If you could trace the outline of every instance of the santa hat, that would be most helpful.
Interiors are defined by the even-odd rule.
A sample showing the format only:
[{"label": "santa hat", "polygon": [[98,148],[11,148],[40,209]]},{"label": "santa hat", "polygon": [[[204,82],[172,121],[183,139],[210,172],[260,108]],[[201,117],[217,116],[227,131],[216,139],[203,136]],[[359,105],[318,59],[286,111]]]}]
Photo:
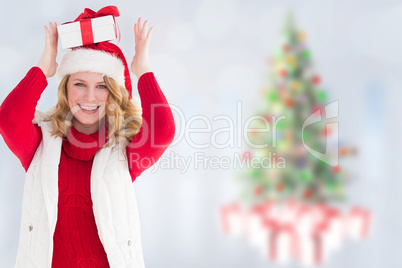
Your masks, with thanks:
[{"label": "santa hat", "polygon": [[126,88],[131,100],[132,96],[132,89],[130,76],[128,66],[124,56],[122,52],[117,45],[106,41],[107,42],[103,42],[77,47],[70,49],[63,54],[58,67],[56,75],[59,84],[66,75],[70,75],[79,72],[86,72],[84,71],[100,73],[104,76],[112,77],[117,83]]},{"label": "santa hat", "polygon": [[[100,73],[112,78],[119,84],[126,88],[131,100],[132,96],[132,89],[130,75],[127,63],[123,54],[119,47],[116,45],[107,41],[75,47],[66,51],[62,57],[57,70],[56,76],[58,83],[67,75],[86,71]],[[116,6],[107,6],[96,12],[87,8],[73,21],[75,22],[85,20],[102,16],[111,15],[115,17],[119,17],[119,12]]]}]

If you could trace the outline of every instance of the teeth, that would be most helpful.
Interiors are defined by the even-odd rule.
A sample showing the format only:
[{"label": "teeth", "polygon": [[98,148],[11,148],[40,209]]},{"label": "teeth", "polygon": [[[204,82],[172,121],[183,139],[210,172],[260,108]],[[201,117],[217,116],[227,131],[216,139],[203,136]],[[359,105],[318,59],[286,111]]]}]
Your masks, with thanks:
[{"label": "teeth", "polygon": [[79,104],[80,107],[85,110],[92,111],[98,109],[99,106],[93,107],[91,107],[83,106]]}]

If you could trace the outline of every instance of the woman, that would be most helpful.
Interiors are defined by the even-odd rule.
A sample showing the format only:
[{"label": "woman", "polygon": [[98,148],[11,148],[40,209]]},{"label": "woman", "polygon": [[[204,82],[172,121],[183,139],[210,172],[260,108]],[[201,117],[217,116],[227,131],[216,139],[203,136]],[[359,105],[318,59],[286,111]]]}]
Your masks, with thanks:
[{"label": "woman", "polygon": [[[144,267],[140,236],[140,228],[135,195],[131,183],[147,168],[154,164],[173,140],[175,128],[171,110],[149,66],[148,49],[153,28],[147,31],[147,20],[143,25],[140,17],[134,26],[135,52],[130,69],[137,77],[142,109],[136,105],[131,93],[131,83],[127,64],[121,50],[113,43],[103,42],[69,50],[63,55],[59,67],[56,62],[58,39],[56,23],[49,23],[49,28],[45,27],[45,48],[37,66],[31,68],[25,77],[0,105],[0,133],[8,146],[20,160],[27,173],[24,190],[20,237],[16,267]],[[47,84],[46,79],[56,75],[59,82],[57,105],[45,113],[35,112],[36,105]]]}]

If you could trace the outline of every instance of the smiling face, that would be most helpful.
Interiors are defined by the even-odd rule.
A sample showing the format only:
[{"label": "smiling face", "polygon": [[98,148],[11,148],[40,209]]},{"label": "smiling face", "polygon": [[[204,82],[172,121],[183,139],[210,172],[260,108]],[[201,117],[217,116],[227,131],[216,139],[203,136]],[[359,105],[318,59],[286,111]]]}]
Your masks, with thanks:
[{"label": "smiling face", "polygon": [[75,128],[79,131],[86,134],[91,134],[99,130],[99,121],[105,116],[106,110],[105,110],[109,93],[101,73],[87,72],[78,72],[69,76],[67,84],[67,98],[70,109],[74,116],[72,122]]}]

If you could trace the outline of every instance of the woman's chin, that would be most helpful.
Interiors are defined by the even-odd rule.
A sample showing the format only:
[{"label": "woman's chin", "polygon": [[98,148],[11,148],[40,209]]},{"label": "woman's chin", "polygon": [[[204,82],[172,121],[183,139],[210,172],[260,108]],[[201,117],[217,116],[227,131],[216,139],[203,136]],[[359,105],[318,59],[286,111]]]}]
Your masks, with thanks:
[{"label": "woman's chin", "polygon": [[83,116],[74,116],[76,123],[83,125],[87,125],[89,126],[93,125],[100,124],[100,122],[102,118],[100,118],[97,116],[89,116],[85,115]]}]

